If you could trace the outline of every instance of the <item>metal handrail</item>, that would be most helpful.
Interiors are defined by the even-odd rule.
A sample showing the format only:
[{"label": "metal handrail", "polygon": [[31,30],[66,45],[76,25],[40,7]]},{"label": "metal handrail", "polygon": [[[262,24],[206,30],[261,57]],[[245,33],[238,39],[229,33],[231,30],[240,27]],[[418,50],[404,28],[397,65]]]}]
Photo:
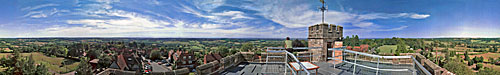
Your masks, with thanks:
[{"label": "metal handrail", "polygon": [[[268,47],[266,51],[267,52],[275,53],[278,52],[285,52],[288,56],[292,57],[292,59],[296,61],[300,66],[301,67],[303,67],[303,69],[306,73],[306,75],[310,75],[311,73],[306,69],[304,68],[306,68],[297,58],[294,54],[284,50],[269,50],[272,49],[283,49],[285,48],[277,47]],[[291,69],[291,68],[287,63],[287,67],[289,67],[292,71],[294,69]],[[292,73],[296,75],[296,73],[292,72]],[[306,46],[305,48],[307,48]],[[288,61],[287,59],[286,61]]]},{"label": "metal handrail", "polygon": [[[377,58],[378,62],[377,60],[377,66],[376,68],[367,66],[361,64],[357,64],[355,58],[355,62],[354,63],[347,61],[343,60],[339,60],[341,61],[358,66],[364,67],[369,69],[373,69],[377,70],[377,73],[376,74],[378,75],[378,71],[380,70],[387,71],[408,71],[408,69],[382,69],[378,68],[380,63],[380,58],[385,59],[394,59],[403,58],[407,58],[414,59],[412,60],[416,63],[413,64],[417,64],[417,66],[421,69],[422,69],[423,72],[428,75],[431,75],[429,71],[422,66],[415,58],[415,57],[410,55],[404,56],[384,56],[376,55],[365,53],[349,50],[345,49],[345,47],[341,48],[328,48],[329,51],[342,50],[340,51],[351,53],[357,54],[356,55],[357,58],[357,55],[361,55]],[[345,53],[342,53],[342,57],[344,54]],[[335,57],[335,53],[334,55],[332,57]],[[334,59],[336,58],[332,58]],[[354,69],[353,71],[355,71]]]},{"label": "metal handrail", "polygon": [[[326,50],[331,51],[340,50],[344,52],[352,53],[356,54],[356,58],[358,54],[359,55],[360,55],[377,58],[378,62],[377,63],[377,67],[373,67],[367,66],[361,64],[357,64],[355,60],[354,64],[353,62],[351,62],[339,59],[342,61],[357,66],[365,67],[365,68],[377,70],[377,75],[379,70],[386,71],[409,71],[409,69],[380,69],[379,66],[380,62],[380,58],[385,59],[405,59],[405,58],[409,59],[413,59],[414,63],[412,64],[416,64],[425,74],[430,75],[431,73],[426,69],[416,60],[414,56],[409,55],[403,56],[383,56],[371,54],[354,51],[345,49],[345,47],[340,47],[342,48],[329,48]],[[293,60],[297,61],[297,63],[302,67],[306,67],[296,58],[298,57],[289,52],[284,50],[286,48],[280,47],[268,47],[266,51],[269,52],[285,52],[293,58]],[[322,48],[320,47],[295,47],[291,49],[307,49],[318,48]],[[306,69],[303,70],[306,71],[307,75],[310,75],[310,72]],[[297,56],[300,57],[311,57],[311,55],[306,55],[304,56]],[[335,55],[331,58],[335,60]],[[289,68],[292,68],[288,65],[285,65]],[[296,75],[295,71],[294,73],[293,71],[292,73]],[[341,53],[342,55],[343,57],[344,53]]]},{"label": "metal handrail", "polygon": [[415,62],[415,65],[416,63],[420,70],[421,68],[425,74],[428,75],[433,75],[424,67],[422,66],[424,65],[420,65],[422,64],[418,62],[415,58],[416,57],[412,57],[412,58]]},{"label": "metal handrail", "polygon": [[[294,47],[291,49],[314,49],[321,48],[323,47]],[[282,49],[286,49],[287,48],[279,47],[267,47],[268,51],[269,49],[274,50],[279,49],[277,50],[281,49],[284,50]]]},{"label": "metal handrail", "polygon": [[[354,51],[345,49],[341,49],[341,50],[346,52],[353,53],[366,56],[378,58],[388,59],[392,59],[405,58],[411,58],[412,56],[411,55],[403,56],[384,56],[376,55],[365,53]],[[328,48],[328,50],[333,50],[336,48]]]}]

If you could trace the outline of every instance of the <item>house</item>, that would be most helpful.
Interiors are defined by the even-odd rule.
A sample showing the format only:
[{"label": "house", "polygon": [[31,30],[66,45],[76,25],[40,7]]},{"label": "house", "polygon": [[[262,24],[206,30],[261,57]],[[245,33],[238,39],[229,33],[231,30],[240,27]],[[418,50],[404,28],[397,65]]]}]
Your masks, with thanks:
[{"label": "house", "polygon": [[91,64],[92,68],[93,69],[97,69],[97,66],[99,59],[94,59],[88,62]]},{"label": "house", "polygon": [[118,67],[118,69],[123,70],[128,70],[129,68],[127,65],[127,64],[123,56],[124,55],[118,55],[117,57],[116,64]]},{"label": "house", "polygon": [[347,46],[347,48],[346,49],[360,52],[367,52],[369,47],[369,45],[365,44],[358,46],[351,47],[353,46]]},{"label": "house", "polygon": [[141,70],[142,63],[139,57],[133,53],[123,53],[119,55],[116,58],[115,62],[112,63],[110,67],[111,68],[113,68],[123,70],[132,71]]},{"label": "house", "polygon": [[175,63],[175,64],[177,68],[181,68],[185,67],[190,69],[191,70],[196,69],[194,68],[198,65],[197,60],[197,59],[194,54],[194,53],[187,51],[177,51],[173,56]]},{"label": "house", "polygon": [[360,45],[360,50],[363,52],[367,52],[369,49],[369,45],[365,44],[361,44],[363,45]]},{"label": "house", "polygon": [[204,56],[204,64],[206,64],[213,61],[218,61],[223,58],[222,57],[220,54],[215,53],[211,53]]}]

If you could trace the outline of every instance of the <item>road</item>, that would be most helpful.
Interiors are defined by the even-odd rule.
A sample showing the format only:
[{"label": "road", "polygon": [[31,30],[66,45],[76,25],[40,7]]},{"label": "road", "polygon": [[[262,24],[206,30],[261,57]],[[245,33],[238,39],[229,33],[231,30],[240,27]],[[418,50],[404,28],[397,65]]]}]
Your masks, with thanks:
[{"label": "road", "polygon": [[153,72],[164,72],[169,71],[171,70],[164,67],[161,67],[164,65],[160,65],[156,63],[154,63],[152,62],[151,64]]}]

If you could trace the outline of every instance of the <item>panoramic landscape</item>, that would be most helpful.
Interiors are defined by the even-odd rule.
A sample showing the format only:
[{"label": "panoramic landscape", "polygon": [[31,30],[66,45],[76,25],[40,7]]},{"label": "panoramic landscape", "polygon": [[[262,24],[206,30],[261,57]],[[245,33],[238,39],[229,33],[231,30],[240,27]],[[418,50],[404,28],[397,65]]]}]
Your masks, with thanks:
[{"label": "panoramic landscape", "polygon": [[0,75],[496,75],[500,74],[500,9],[500,1],[492,0],[379,0],[1,0],[0,5],[0,35]]}]

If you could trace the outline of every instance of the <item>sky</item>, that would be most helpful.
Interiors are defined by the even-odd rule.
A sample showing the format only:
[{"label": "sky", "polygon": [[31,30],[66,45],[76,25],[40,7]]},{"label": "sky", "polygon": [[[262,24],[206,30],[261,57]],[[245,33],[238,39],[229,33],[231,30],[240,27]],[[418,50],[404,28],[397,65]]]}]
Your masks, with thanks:
[{"label": "sky", "polygon": [[[307,38],[307,27],[316,24],[321,23],[321,12],[317,9],[322,5],[318,0],[0,0],[0,37],[7,38],[48,37],[145,37],[168,38],[282,38],[286,37],[297,38]],[[325,0],[328,9],[325,13],[325,22],[331,24],[340,25],[344,27],[344,36],[359,35],[360,38],[389,38],[393,37],[412,38],[469,37],[478,37],[485,38],[500,37],[500,0],[388,0]]]}]

